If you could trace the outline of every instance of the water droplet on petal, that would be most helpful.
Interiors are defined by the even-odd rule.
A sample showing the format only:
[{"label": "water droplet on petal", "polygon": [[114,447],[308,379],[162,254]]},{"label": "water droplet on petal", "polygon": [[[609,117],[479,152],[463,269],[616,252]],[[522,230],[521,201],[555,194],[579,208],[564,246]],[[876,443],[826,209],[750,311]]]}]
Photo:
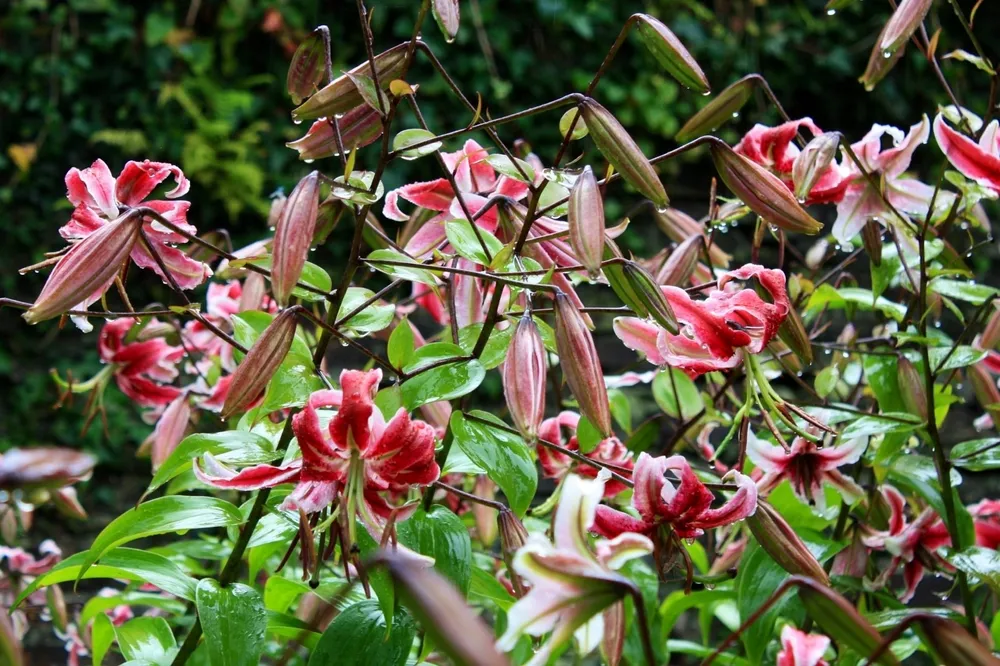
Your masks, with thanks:
[{"label": "water droplet on petal", "polygon": [[302,120],[298,118],[294,118],[293,120],[293,124],[297,125],[301,125],[303,121]]}]

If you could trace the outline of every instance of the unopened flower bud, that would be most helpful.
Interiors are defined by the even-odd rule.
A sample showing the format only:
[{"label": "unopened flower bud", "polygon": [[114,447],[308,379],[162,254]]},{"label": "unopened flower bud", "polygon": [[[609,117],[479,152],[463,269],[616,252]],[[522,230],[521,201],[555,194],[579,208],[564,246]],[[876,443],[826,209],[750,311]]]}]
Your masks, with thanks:
[{"label": "unopened flower bud", "polygon": [[300,160],[309,161],[339,155],[341,145],[346,152],[369,145],[378,139],[382,133],[382,122],[377,109],[367,104],[362,104],[342,115],[336,122],[340,131],[340,144],[338,144],[333,118],[325,118],[315,121],[304,136],[294,141],[286,143],[287,147],[298,151]]},{"label": "unopened flower bud", "polygon": [[876,86],[891,70],[895,66],[905,51],[905,48],[901,47],[891,52],[884,51],[880,46],[886,32],[887,24],[880,34],[870,55],[865,71],[859,80],[870,93]]},{"label": "unopened flower bud", "polygon": [[700,234],[691,236],[686,240],[681,242],[667,258],[657,273],[655,279],[658,285],[683,287],[689,283],[697,265],[705,239]]},{"label": "unopened flower bud", "polygon": [[904,356],[899,356],[897,365],[898,381],[904,405],[909,412],[925,421],[928,419],[927,398],[923,378],[914,364]]},{"label": "unopened flower bud", "polygon": [[287,305],[305,264],[312,241],[318,212],[319,176],[318,172],[314,171],[301,180],[296,186],[285,203],[276,227],[272,251],[272,291],[279,304]]},{"label": "unopened flower bud", "polygon": [[645,14],[635,14],[637,32],[642,42],[665,70],[682,85],[698,93],[707,94],[710,90],[708,80],[696,61],[676,35],[657,19]]},{"label": "unopened flower bud", "polygon": [[329,32],[327,26],[319,26],[305,39],[300,43],[293,56],[288,71],[286,84],[288,92],[294,104],[298,104],[315,93],[324,76],[326,59],[325,51],[329,40]]},{"label": "unopened flower bud", "polygon": [[973,387],[976,398],[980,405],[991,417],[995,423],[1000,423],[1000,391],[988,371],[980,364],[975,364],[967,368],[968,378]]},{"label": "unopened flower bud", "polygon": [[830,246],[829,242],[824,238],[820,238],[808,249],[805,255],[805,264],[811,270],[818,271],[825,260]]},{"label": "unopened flower bud", "polygon": [[995,301],[993,301],[994,309],[979,339],[979,347],[985,350],[995,350],[1000,344],[1000,305]]},{"label": "unopened flower bud", "polygon": [[701,236],[708,247],[708,253],[713,265],[718,268],[728,268],[731,258],[718,244],[713,243],[709,246],[709,240],[703,224],[685,213],[675,208],[668,208],[668,210],[655,212],[654,217],[658,227],[670,238],[676,242],[681,243],[696,235]]},{"label": "unopened flower bud", "polygon": [[582,116],[591,136],[601,153],[624,178],[628,182],[659,208],[664,208],[670,203],[667,194],[654,168],[625,129],[609,111],[591,98],[586,98],[580,105]]},{"label": "unopened flower bud", "polygon": [[191,414],[190,402],[187,395],[183,393],[166,407],[149,439],[150,447],[150,455],[153,469],[155,470],[167,459],[183,438],[189,423]]},{"label": "unopened flower bud", "polygon": [[63,314],[109,286],[139,238],[141,220],[138,216],[126,214],[117,220],[104,225],[71,248],[56,264],[35,302],[22,316],[27,323],[34,324]]},{"label": "unopened flower bud", "polygon": [[725,143],[717,140],[712,142],[710,150],[712,158],[720,177],[727,187],[753,211],[767,222],[787,231],[809,234],[817,234],[824,226],[805,211],[785,185],[776,177],[765,169],[737,153]]},{"label": "unopened flower bud", "polygon": [[261,308],[266,292],[266,283],[263,275],[255,272],[249,272],[243,283],[240,298],[238,304],[238,311],[243,312],[257,310]]},{"label": "unopened flower bud", "polygon": [[813,358],[812,344],[803,322],[796,309],[791,306],[787,316],[779,328],[778,335],[781,341],[785,343],[802,362],[810,364]]},{"label": "unopened flower bud", "polygon": [[[325,117],[332,117],[343,114],[366,102],[351,77],[362,75],[367,76],[371,74],[370,63],[366,61],[325,86],[292,112],[293,119],[297,121],[314,120]],[[375,63],[379,84],[383,89],[387,89],[392,81],[401,77],[405,74],[407,44],[401,44],[376,56]]]},{"label": "unopened flower bud", "polygon": [[34,447],[29,449],[10,449],[0,456],[0,490],[33,490],[39,488],[59,488],[90,477],[97,460],[89,454],[71,449],[58,447]]},{"label": "unopened flower bud", "polygon": [[[872,654],[880,646],[881,638],[878,632],[858,611],[847,599],[826,585],[807,578],[799,578],[798,595],[808,614],[817,624],[822,631],[835,641],[859,654]],[[889,651],[885,651],[876,662],[885,666],[900,666],[898,659]]]},{"label": "unopened flower bud", "polygon": [[613,435],[608,396],[599,357],[591,334],[582,315],[570,298],[562,293],[557,293],[554,298],[556,345],[566,382],[576,398],[582,413],[598,431],[603,439]]},{"label": "unopened flower bud", "polygon": [[[472,512],[476,528],[478,539],[483,546],[488,549],[492,546],[498,535],[498,522],[496,509],[481,503],[475,502],[472,506]],[[496,493],[496,485],[487,475],[478,475],[475,480],[474,493],[479,497],[492,500]]]},{"label": "unopened flower bud", "polygon": [[0,536],[5,544],[12,545],[17,541],[18,527],[18,522],[15,510],[9,506],[1,507],[2,513],[0,516]]},{"label": "unopened flower bud", "polygon": [[531,316],[527,314],[518,321],[502,370],[503,390],[512,421],[527,441],[534,441],[544,416],[547,369],[546,356],[543,342],[537,326]]},{"label": "unopened flower bud", "polygon": [[869,219],[862,228],[861,233],[863,245],[873,265],[877,267],[881,265],[882,255],[882,227],[878,222]]},{"label": "unopened flower bud", "polygon": [[602,196],[595,177],[590,167],[586,166],[571,190],[568,205],[568,220],[569,242],[581,263],[587,270],[592,279],[600,274],[604,250],[605,230],[605,217]]},{"label": "unopened flower bud", "polygon": [[754,79],[746,77],[728,86],[690,119],[675,135],[675,139],[681,143],[685,143],[695,138],[712,132],[737,115],[739,111],[750,99],[753,91]]},{"label": "unopened flower bud", "polygon": [[759,544],[778,565],[791,574],[807,576],[825,585],[829,584],[829,579],[823,567],[785,519],[772,506],[762,499],[758,499],[757,510],[745,521]]},{"label": "unopened flower bud", "polygon": [[624,602],[616,602],[603,611],[604,633],[600,648],[605,661],[610,666],[617,666],[621,663],[626,631]]},{"label": "unopened flower bud", "polygon": [[60,513],[71,518],[82,520],[86,520],[87,514],[85,509],[79,501],[75,488],[71,487],[65,487],[50,491],[50,499]]},{"label": "unopened flower bud", "polygon": [[224,420],[247,409],[265,389],[287,354],[293,342],[297,323],[297,308],[289,308],[279,313],[255,342],[233,374],[230,388],[220,415]]},{"label": "unopened flower bud", "polygon": [[840,134],[833,132],[827,132],[814,137],[803,149],[793,162],[792,175],[795,197],[800,201],[805,201],[814,186],[830,165],[835,157],[839,146]]},{"label": "unopened flower bud", "polygon": [[445,37],[446,41],[450,42],[454,40],[460,27],[460,7],[459,0],[433,0],[432,5],[432,13],[437,24],[442,33]]},{"label": "unopened flower bud", "polygon": [[60,632],[65,632],[68,622],[68,615],[65,600],[63,594],[59,585],[52,585],[46,588],[46,606],[49,612],[52,624],[54,629]]},{"label": "unopened flower bud", "polygon": [[918,622],[929,645],[937,655],[939,663],[951,666],[999,666],[1000,662],[985,645],[970,635],[966,629],[955,621],[928,613],[922,616]]},{"label": "unopened flower bud", "polygon": [[891,57],[894,52],[904,46],[920,26],[934,1],[932,0],[903,0],[899,4],[880,35],[879,40],[875,48],[879,50],[883,58]]},{"label": "unopened flower bud", "polygon": [[280,218],[285,205],[288,200],[283,191],[279,191],[271,196],[271,201],[268,216],[268,227],[271,229],[275,229]]},{"label": "unopened flower bud", "polygon": [[500,510],[497,520],[502,552],[505,557],[514,555],[519,549],[525,545],[529,534],[523,524],[512,511],[508,509]]},{"label": "unopened flower bud", "polygon": [[676,334],[678,330],[678,323],[671,307],[657,281],[644,268],[632,261],[628,261],[623,264],[624,277],[642,308],[650,316],[660,325],[672,333]]}]

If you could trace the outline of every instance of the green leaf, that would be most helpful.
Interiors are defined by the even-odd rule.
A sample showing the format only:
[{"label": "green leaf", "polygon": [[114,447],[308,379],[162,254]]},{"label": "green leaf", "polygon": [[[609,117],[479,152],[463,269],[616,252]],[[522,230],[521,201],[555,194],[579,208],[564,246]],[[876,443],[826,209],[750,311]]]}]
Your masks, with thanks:
[{"label": "green leaf", "polygon": [[[233,326],[233,337],[245,347],[249,348],[272,322],[274,314],[258,311],[246,311],[234,315],[230,318]],[[285,358],[285,362],[311,363],[312,356],[308,345],[303,336],[301,330],[297,330],[290,349]],[[242,360],[242,354],[237,351],[237,360]]]},{"label": "green leaf", "polygon": [[317,375],[311,360],[307,364],[285,361],[278,369],[268,385],[261,405],[254,410],[258,417],[277,410],[293,407],[300,407],[306,404],[310,395],[316,391],[320,390],[325,387]]},{"label": "green leaf", "polygon": [[[533,167],[523,160],[516,158],[513,161],[505,155],[501,154],[494,154],[487,157],[486,161],[499,173],[510,178],[518,181],[532,183],[534,182],[535,174]],[[577,125],[584,125],[580,121]],[[525,175],[522,175],[522,170]]]},{"label": "green leaf", "polygon": [[[420,264],[409,257],[391,248],[386,248],[373,251],[367,257],[367,261],[377,270],[394,278],[435,286],[439,284],[435,272],[422,268]],[[393,264],[379,263],[386,261],[393,262]],[[400,266],[394,264],[401,263],[406,265]]]},{"label": "green leaf", "polygon": [[576,434],[580,452],[586,454],[596,449],[602,440],[601,434],[586,416],[581,416],[578,425]]},{"label": "green leaf", "polygon": [[808,302],[806,310],[811,314],[816,314],[825,307],[829,309],[844,309],[850,304],[864,310],[878,310],[897,321],[902,321],[906,311],[906,307],[882,297],[876,298],[872,291],[867,289],[843,287],[838,289],[828,284],[823,284],[813,292]]},{"label": "green leaf", "polygon": [[961,280],[944,278],[939,277],[932,280],[927,284],[930,290],[943,296],[968,302],[974,305],[981,305],[998,294],[1000,290],[990,286]]},{"label": "green leaf", "polygon": [[[369,304],[362,310],[344,322],[343,326],[350,331],[360,336],[383,330],[391,324],[395,313],[395,306],[391,304],[374,302]],[[368,289],[356,287],[350,287],[345,294],[344,300],[339,310],[338,321],[342,319],[374,296],[375,292]]]},{"label": "green leaf", "polygon": [[311,650],[315,649],[321,636],[309,623],[305,622],[294,616],[283,613],[278,613],[269,610],[266,614],[267,620],[267,632],[281,638],[294,640]]},{"label": "green leaf", "polygon": [[[332,289],[332,279],[326,270],[315,264],[307,261],[303,266],[302,272],[297,282],[323,293],[319,293],[299,287],[293,288],[292,295],[306,302],[321,302],[326,300],[324,293],[329,293]],[[272,265],[272,258],[270,256],[246,262],[254,265],[270,270]]]},{"label": "green leaf", "polygon": [[[565,112],[561,117],[559,123],[559,127],[560,135],[565,137],[579,112],[577,108],[574,107]],[[589,131],[583,119],[577,119],[571,135],[571,140],[578,140],[586,137]]]},{"label": "green leaf", "polygon": [[356,72],[352,70],[344,73],[354,84],[364,101],[381,115],[387,113],[389,109],[389,102],[384,92],[377,86],[372,78],[364,73]]},{"label": "green leaf", "polygon": [[880,409],[884,412],[907,412],[898,380],[898,360],[896,356],[882,355],[864,355],[863,360],[863,367],[866,380],[877,398]]},{"label": "green leaf", "polygon": [[835,389],[840,379],[840,372],[836,366],[831,365],[824,368],[817,374],[814,383],[815,389],[817,393],[821,398],[825,398],[831,394]]},{"label": "green leaf", "polygon": [[608,394],[611,413],[617,423],[627,434],[631,434],[632,430],[632,415],[631,406],[627,397],[624,392],[618,389],[609,389]]},{"label": "green leaf", "polygon": [[464,595],[468,594],[472,563],[472,549],[469,534],[460,518],[442,505],[434,505],[428,513],[420,509],[405,521],[396,526],[400,542],[412,550],[435,559],[434,568],[442,575],[451,581]]},{"label": "green leaf", "polygon": [[468,356],[461,346],[448,342],[431,342],[416,349],[402,368],[405,374],[416,374],[432,365],[449,360],[459,361],[464,359]]},{"label": "green leaf", "polygon": [[149,662],[161,666],[169,666],[177,651],[176,642],[169,625],[165,619],[160,617],[139,617],[130,620],[115,629],[115,633],[119,647],[124,657],[130,661],[140,661]]},{"label": "green leaf", "polygon": [[149,501],[122,514],[108,525],[96,538],[82,563],[77,579],[82,578],[89,567],[99,560],[108,550],[140,538],[172,532],[238,525],[243,522],[243,517],[238,509],[230,503],[213,497],[168,496]]},{"label": "green leaf", "polygon": [[[388,572],[384,567],[379,567],[368,572],[369,582],[376,596],[384,618],[389,618],[388,627],[392,629],[392,621],[395,605],[395,586]],[[361,521],[356,520],[356,542],[363,560],[369,557],[378,551],[379,545],[369,533]]]},{"label": "green leaf", "polygon": [[945,552],[945,559],[957,569],[966,573],[986,583],[996,594],[1000,594],[1000,552],[989,548],[976,546],[963,549],[960,553],[950,549]]},{"label": "green leaf", "polygon": [[350,606],[337,615],[323,633],[308,661],[309,666],[325,666],[333,663],[339,666],[404,666],[416,635],[416,624],[405,610],[399,609],[395,615],[392,631],[388,632],[388,627],[377,600],[364,600]]},{"label": "green leaf", "polygon": [[104,658],[115,639],[115,628],[109,617],[102,613],[95,617],[91,630],[91,642],[92,664],[95,666],[101,666]]},{"label": "green leaf", "polygon": [[514,604],[516,600],[488,569],[478,566],[474,566],[471,571],[471,579],[469,593],[469,600],[475,603],[492,603],[505,612]]},{"label": "green leaf", "polygon": [[401,386],[403,404],[410,412],[420,406],[442,400],[450,400],[461,397],[475,390],[485,378],[486,371],[478,360],[472,359],[434,367],[408,379]]},{"label": "green leaf", "polygon": [[[445,222],[445,230],[449,242],[459,255],[478,264],[489,265],[494,257],[503,250],[503,243],[489,232],[478,227],[479,237],[468,220],[460,219],[455,219]],[[489,258],[483,249],[484,243],[489,253]],[[483,243],[480,243],[479,238],[482,238]]]},{"label": "green leaf", "polygon": [[923,422],[918,418],[903,412],[891,412],[880,415],[871,415],[863,416],[851,423],[841,432],[840,439],[844,441],[861,437],[868,437],[893,433],[903,433],[910,432],[922,426]]},{"label": "green leaf", "polygon": [[143,606],[165,610],[171,613],[183,614],[186,608],[183,601],[156,593],[138,592],[127,591],[109,596],[94,596],[87,601],[80,614],[78,624],[80,626],[86,626],[99,615],[121,605],[130,606]]},{"label": "green leaf", "polygon": [[959,345],[952,354],[951,347],[931,347],[928,352],[931,367],[936,373],[968,366],[977,363],[987,356],[987,352],[967,345]]},{"label": "green leaf", "polygon": [[414,128],[401,131],[393,138],[392,151],[401,151],[400,157],[405,160],[414,160],[424,156],[432,154],[442,147],[442,143],[437,141],[415,148],[406,150],[406,148],[411,145],[434,139],[436,135],[430,131],[419,128]]},{"label": "green leaf", "polygon": [[[677,639],[671,639],[666,642],[666,647],[669,652],[674,653],[686,654],[703,660],[712,655],[715,650],[711,647],[707,647],[692,641]],[[716,657],[713,663],[722,666],[745,666],[750,663],[742,657],[727,652],[723,652]]]},{"label": "green leaf", "polygon": [[387,351],[388,359],[393,366],[401,369],[414,352],[415,344],[413,331],[407,319],[404,318],[394,329],[390,335],[387,347]]},{"label": "green leaf", "polygon": [[196,590],[196,605],[212,666],[239,666],[258,663],[263,652],[267,622],[264,604],[259,593],[247,585],[235,583],[223,588],[214,579],[201,579]]},{"label": "green leaf", "polygon": [[164,591],[189,601],[193,600],[197,582],[189,576],[174,562],[161,555],[146,551],[128,548],[117,548],[107,552],[102,556],[99,564],[91,566],[82,574],[83,565],[89,555],[88,551],[75,554],[59,563],[48,572],[34,579],[20,594],[14,604],[15,607],[36,590],[46,586],[81,579],[109,578],[150,583]]},{"label": "green leaf", "polygon": [[981,57],[960,49],[956,49],[942,56],[943,59],[952,59],[965,62],[972,64],[977,68],[990,76],[995,76],[996,72],[989,64],[988,62]]},{"label": "green leaf", "polygon": [[[467,419],[461,412],[454,412],[451,417],[450,428],[456,445],[475,464],[485,470],[490,479],[496,483],[504,493],[512,510],[519,516],[523,516],[533,499],[538,483],[536,467],[530,451],[522,438],[518,435],[476,420]],[[481,419],[504,426],[503,422],[492,415],[481,411],[474,411],[469,414]]]},{"label": "green leaf", "polygon": [[701,397],[695,384],[685,373],[675,368],[671,368],[659,371],[652,382],[653,397],[660,409],[670,416],[682,420],[693,417],[704,407]]},{"label": "green leaf", "polygon": [[1000,469],[1000,438],[994,437],[967,441],[956,445],[951,450],[949,456],[953,465],[972,471],[982,471]]},{"label": "green leaf", "polygon": [[243,431],[227,431],[208,434],[197,433],[184,438],[180,443],[156,471],[144,495],[151,493],[190,467],[194,458],[210,453],[220,462],[240,466],[271,462],[278,456],[273,443],[259,434]]},{"label": "green leaf", "polygon": [[[496,328],[491,331],[490,336],[479,359],[485,369],[490,370],[496,368],[504,361],[516,327],[512,325],[501,330]],[[471,355],[483,327],[483,323],[476,323],[465,327],[459,330],[459,344],[467,355]]]}]

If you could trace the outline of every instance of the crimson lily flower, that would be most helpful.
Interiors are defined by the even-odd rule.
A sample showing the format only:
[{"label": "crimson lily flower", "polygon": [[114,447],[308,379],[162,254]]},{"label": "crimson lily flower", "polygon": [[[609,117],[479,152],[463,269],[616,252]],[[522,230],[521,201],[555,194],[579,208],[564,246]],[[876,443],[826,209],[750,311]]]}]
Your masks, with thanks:
[{"label": "crimson lily flower", "polygon": [[[949,127],[940,113],[935,119],[933,128],[935,137],[939,146],[951,164],[965,176],[994,191],[1000,193],[1000,131],[1000,122],[994,120],[983,130],[978,143]],[[959,111],[969,117],[968,111]]]},{"label": "crimson lily flower", "polygon": [[[285,501],[283,508],[300,508],[307,513],[318,511],[331,504],[339,492],[344,490],[367,525],[376,525],[389,517],[395,509],[382,494],[387,491],[395,493],[408,491],[412,486],[426,486],[437,480],[440,471],[434,457],[435,432],[432,425],[412,419],[402,407],[389,422],[385,422],[373,399],[382,376],[381,369],[366,372],[345,370],[340,377],[342,390],[325,390],[314,393],[303,410],[293,417],[293,429],[303,457],[284,466],[258,465],[236,472],[223,466],[208,455],[194,469],[199,479],[212,486],[247,491],[272,487],[285,483],[297,483],[296,488]],[[321,424],[319,409],[339,408],[326,428]]]},{"label": "crimson lily flower", "polygon": [[[187,212],[191,204],[187,201],[145,200],[159,184],[172,175],[178,185],[164,195],[169,199],[175,199],[187,193],[190,185],[180,168],[174,165],[146,160],[142,162],[128,161],[117,178],[113,177],[106,163],[99,159],[86,169],[71,168],[66,175],[67,197],[75,207],[71,220],[60,229],[60,234],[69,241],[81,240],[103,226],[112,223],[130,208],[141,206],[150,208],[175,225],[191,234],[197,233],[196,228],[187,222]],[[173,245],[187,242],[187,238],[153,220],[143,224],[143,230],[170,273],[181,289],[191,289],[203,283],[213,273],[207,265],[191,258]],[[151,269],[167,282],[167,278],[144,244],[140,242],[131,250],[131,259],[141,268]]]},{"label": "crimson lily flower", "polygon": [[[577,462],[570,456],[538,443],[537,448],[538,459],[545,477],[560,480],[572,472],[583,477],[596,478],[599,472],[598,467]],[[561,446],[572,451],[580,451],[576,433],[581,415],[570,411],[563,411],[557,416],[544,420],[538,430],[538,438]],[[630,476],[633,468],[632,455],[616,436],[601,441],[594,450],[585,455],[589,458],[603,465],[609,465],[626,478]],[[614,479],[609,479],[604,486],[604,498],[613,497],[627,488],[626,484]],[[563,428],[569,432],[569,440],[564,440],[562,433]]]},{"label": "crimson lily flower", "polygon": [[593,480],[585,480],[575,475],[567,476],[553,522],[554,544],[538,534],[530,535],[526,544],[517,551],[512,566],[530,586],[530,590],[509,609],[507,630],[497,641],[497,647],[504,651],[512,651],[521,635],[541,636],[552,631],[551,636],[534,655],[526,666],[541,666],[546,664],[553,651],[575,636],[582,656],[599,646],[604,633],[604,617],[600,612],[621,600],[631,583],[615,571],[629,560],[649,553],[654,546],[646,536],[624,533],[611,540],[602,540],[596,543],[596,555],[590,550],[586,532],[592,527],[608,474],[605,470]]},{"label": "crimson lily flower", "polygon": [[[101,360],[112,366],[115,380],[121,391],[132,400],[143,407],[165,407],[181,395],[181,389],[169,385],[178,375],[177,364],[184,355],[184,348],[168,345],[162,338],[127,343],[124,338],[135,324],[135,320],[131,318],[123,318],[107,322],[102,329],[98,341],[98,348]],[[148,326],[156,325],[155,319]]]},{"label": "crimson lily flower", "polygon": [[[810,131],[814,137],[823,133],[810,117],[794,121],[790,121],[776,127],[769,127],[759,124],[755,125],[734,148],[735,152],[766,168],[785,183],[791,191],[795,190],[792,176],[794,164],[802,153],[795,141],[799,129],[804,127]],[[838,203],[844,196],[849,180],[849,169],[834,162],[825,168],[812,187],[804,204]]]},{"label": "crimson lily flower", "polygon": [[891,486],[883,486],[882,494],[890,508],[889,528],[884,531],[870,531],[863,539],[864,544],[870,548],[885,550],[893,556],[889,565],[876,580],[876,586],[883,586],[897,569],[902,565],[905,590],[899,601],[906,603],[913,597],[917,586],[922,578],[926,567],[949,568],[948,564],[937,554],[937,550],[952,543],[946,525],[932,508],[925,508],[912,522],[908,522],[905,516],[906,500],[900,492]]},{"label": "crimson lily flower", "polygon": [[973,518],[977,545],[995,550],[1000,549],[1000,500],[985,499],[967,508]]},{"label": "crimson lily flower", "polygon": [[[613,325],[615,333],[627,347],[641,353],[652,363],[680,368],[693,377],[709,372],[730,369],[738,365],[742,358],[740,352],[743,348],[754,354],[760,353],[776,334],[789,311],[790,305],[785,286],[785,275],[781,270],[765,268],[755,264],[747,264],[740,268],[725,273],[718,279],[718,288],[710,292],[707,300],[693,301],[686,290],[666,285],[662,290],[682,327],[678,334],[673,334],[653,322],[633,317],[616,318]],[[747,280],[756,278],[768,293],[772,302],[765,301],[751,288],[737,290],[725,289],[734,280]]]},{"label": "crimson lily flower", "polygon": [[824,660],[823,656],[830,644],[830,640],[826,635],[807,633],[801,631],[790,625],[785,625],[782,630],[781,635],[782,650],[777,655],[776,666],[828,666],[828,662]]},{"label": "crimson lily flower", "polygon": [[750,431],[747,443],[746,455],[763,474],[757,481],[758,493],[766,494],[785,479],[789,480],[794,492],[803,502],[815,504],[819,510],[825,509],[824,482],[838,489],[846,502],[853,503],[864,495],[863,489],[836,468],[857,462],[867,447],[867,438],[863,437],[840,442],[835,446],[818,447],[817,443],[801,436],[794,439],[790,451],[755,436]]},{"label": "crimson lily flower", "polygon": [[[714,495],[698,478],[685,458],[680,455],[654,458],[642,452],[636,462],[633,475],[634,485],[632,505],[639,517],[603,505],[598,507],[592,531],[602,536],[611,537],[630,532],[653,536],[662,527],[671,527],[679,538],[697,538],[704,530],[724,526],[742,520],[755,512],[757,503],[757,487],[750,478],[736,471],[731,472],[737,492],[720,507],[713,509]],[[677,485],[664,476],[669,469],[680,479]]]}]

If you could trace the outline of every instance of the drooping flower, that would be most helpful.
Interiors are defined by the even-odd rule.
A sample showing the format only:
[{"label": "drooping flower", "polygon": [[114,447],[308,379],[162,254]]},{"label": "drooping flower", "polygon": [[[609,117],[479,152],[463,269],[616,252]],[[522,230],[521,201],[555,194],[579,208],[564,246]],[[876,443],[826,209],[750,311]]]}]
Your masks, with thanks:
[{"label": "drooping flower", "polygon": [[[809,117],[794,121],[790,121],[776,127],[769,127],[759,124],[755,125],[734,148],[735,152],[766,168],[785,183],[794,192],[793,174],[795,163],[803,154],[795,142],[796,136],[801,128],[808,129],[814,137],[822,135],[822,131]],[[805,202],[807,205],[839,202],[843,197],[849,181],[849,170],[834,161],[823,170],[810,190]]]},{"label": "drooping flower", "polygon": [[[196,475],[204,482],[215,487],[247,491],[295,482],[296,488],[285,501],[285,508],[299,508],[308,513],[317,511],[331,504],[340,491],[347,492],[365,523],[375,524],[389,517],[395,509],[381,493],[387,492],[404,492],[415,486],[426,486],[437,480],[440,471],[434,457],[435,428],[423,421],[415,420],[402,408],[387,423],[373,401],[382,373],[377,369],[365,372],[344,370],[340,378],[342,390],[325,390],[314,393],[303,410],[293,417],[293,429],[303,457],[284,466],[258,465],[236,472],[223,466],[207,454],[203,459],[204,471],[199,464],[195,466]],[[326,427],[322,425],[319,410],[339,408]]]},{"label": "drooping flower", "polygon": [[900,600],[905,603],[911,599],[927,567],[948,568],[947,563],[937,553],[938,549],[950,545],[951,541],[947,528],[937,513],[930,507],[923,509],[912,522],[907,521],[905,514],[906,500],[900,492],[891,486],[883,486],[882,494],[890,509],[888,529],[883,531],[870,530],[863,540],[867,547],[886,551],[892,555],[891,561],[876,580],[876,585],[883,586],[897,569],[902,565],[905,590]]},{"label": "drooping flower", "polygon": [[553,523],[554,544],[537,534],[529,536],[528,542],[518,550],[513,561],[514,570],[530,585],[530,591],[508,610],[508,630],[497,640],[497,648],[506,651],[512,650],[522,635],[540,636],[552,631],[551,636],[528,662],[528,666],[544,665],[554,650],[576,635],[581,654],[587,654],[599,645],[604,632],[604,619],[601,611],[620,600],[633,584],[615,571],[629,560],[649,553],[654,546],[647,537],[637,534],[622,534],[611,540],[597,541],[595,554],[589,549],[587,533],[594,521],[596,508],[604,492],[606,473],[593,480],[585,480],[575,475],[567,476]]},{"label": "drooping flower", "polygon": [[[538,459],[545,477],[560,480],[565,478],[571,473],[590,478],[596,478],[600,468],[579,462],[565,454],[540,443],[537,447]],[[561,446],[572,451],[579,451],[579,445],[576,433],[580,418],[579,414],[569,411],[563,411],[557,416],[544,420],[538,431],[538,438]],[[622,476],[629,477],[633,468],[632,454],[616,436],[601,441],[586,457],[604,465],[610,465]],[[604,497],[610,498],[625,490],[627,486],[622,482],[612,478],[604,484]],[[563,437],[563,429],[567,430],[568,438]]]},{"label": "drooping flower", "polygon": [[967,508],[973,517],[976,537],[976,545],[996,550],[1000,548],[1000,500],[985,499]]},{"label": "drooping flower", "polygon": [[[606,537],[612,537],[629,532],[655,536],[661,527],[670,527],[679,538],[697,538],[704,530],[728,525],[741,520],[754,513],[757,503],[757,487],[750,478],[736,471],[731,472],[735,493],[721,506],[713,509],[714,495],[696,475],[687,460],[681,455],[654,458],[642,452],[635,464],[633,475],[634,487],[631,503],[638,517],[603,505],[598,507],[592,531]],[[665,476],[667,470],[675,473],[677,485]]]},{"label": "drooping flower", "polygon": [[[178,375],[177,364],[185,353],[183,348],[169,345],[161,338],[132,342],[127,342],[126,337],[136,322],[131,318],[122,318],[107,322],[102,329],[98,341],[98,348],[101,360],[111,367],[116,382],[122,392],[137,404],[144,407],[163,407],[174,401],[181,393],[181,389],[169,385]],[[154,319],[147,326],[156,325]]]},{"label": "drooping flower", "polygon": [[791,625],[785,625],[782,630],[781,635],[782,650],[778,654],[775,666],[828,666],[828,662],[823,659],[824,654],[829,647],[831,641],[826,635],[806,633],[797,629]]},{"label": "drooping flower", "polygon": [[863,437],[841,442],[834,446],[819,447],[816,442],[800,436],[795,438],[789,450],[758,438],[750,431],[747,442],[747,456],[764,475],[757,481],[758,493],[766,494],[784,480],[788,479],[796,495],[804,502],[815,504],[822,511],[825,507],[824,484],[829,484],[838,490],[846,502],[851,503],[864,496],[863,488],[839,471],[839,467],[857,462],[867,447],[867,438]]},{"label": "drooping flower", "polygon": [[[978,143],[951,128],[940,113],[935,119],[933,128],[935,137],[939,146],[951,164],[965,176],[994,191],[1000,193],[1000,130],[1000,122],[994,120],[982,131]],[[959,110],[968,117],[967,112]]]},{"label": "drooping flower", "polygon": [[[66,175],[67,197],[75,207],[71,220],[59,230],[66,240],[77,241],[85,238],[98,229],[116,220],[128,209],[141,206],[151,209],[170,222],[190,234],[198,233],[196,228],[187,222],[187,213],[190,205],[188,201],[145,200],[162,181],[172,176],[178,185],[166,194],[167,199],[175,199],[187,193],[190,184],[178,166],[146,160],[142,162],[128,161],[117,178],[113,177],[106,163],[99,159],[86,169],[71,168]],[[213,273],[207,265],[190,257],[174,245],[188,242],[186,237],[150,219],[143,226],[143,230],[172,277],[181,289],[191,289],[203,283]],[[151,269],[165,281],[169,280],[144,244],[140,241],[131,250],[131,258],[140,268]]]},{"label": "drooping flower", "polygon": [[[654,323],[633,317],[618,317],[614,322],[615,334],[630,348],[643,354],[652,363],[680,368],[693,377],[708,372],[734,368],[741,362],[741,348],[757,355],[771,341],[788,314],[790,305],[785,286],[785,275],[781,270],[765,268],[755,264],[747,264],[740,268],[723,274],[718,281],[718,288],[710,292],[706,300],[694,301],[685,290],[675,287],[663,287],[663,292],[682,328],[677,335]],[[725,288],[735,280],[745,281],[755,277],[770,296],[771,302],[765,301],[751,287],[737,290]]]},{"label": "drooping flower", "polygon": [[[212,282],[208,285],[205,310],[202,316],[225,333],[232,333],[231,316],[248,309],[273,313],[277,311],[277,305],[269,296],[264,296],[257,302],[247,302],[244,296],[244,285],[238,280],[230,280],[225,283]],[[212,365],[218,361],[222,370],[229,372],[235,369],[234,348],[196,318],[186,322],[183,330],[185,343],[190,350],[200,352],[202,356],[197,365],[201,373],[207,373]]]}]

